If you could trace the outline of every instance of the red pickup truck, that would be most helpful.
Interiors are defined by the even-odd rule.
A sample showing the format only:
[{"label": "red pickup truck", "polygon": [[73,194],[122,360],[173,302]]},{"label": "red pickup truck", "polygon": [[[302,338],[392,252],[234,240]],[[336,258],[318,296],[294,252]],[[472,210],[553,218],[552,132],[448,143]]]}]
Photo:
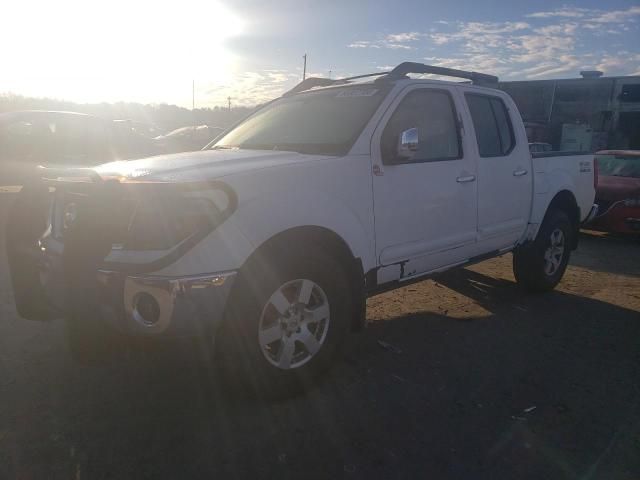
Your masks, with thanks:
[{"label": "red pickup truck", "polygon": [[628,234],[640,234],[640,151],[609,150],[597,152],[596,157],[598,171],[596,195],[596,200],[599,210],[599,214],[587,227],[595,230]]}]

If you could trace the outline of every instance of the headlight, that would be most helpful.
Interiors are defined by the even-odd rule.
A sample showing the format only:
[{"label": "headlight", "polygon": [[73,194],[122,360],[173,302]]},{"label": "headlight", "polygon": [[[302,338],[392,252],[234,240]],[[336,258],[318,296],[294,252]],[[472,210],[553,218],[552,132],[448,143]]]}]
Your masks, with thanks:
[{"label": "headlight", "polygon": [[185,196],[177,192],[164,192],[156,194],[149,194],[139,197],[135,203],[122,248],[128,250],[164,250],[174,247],[186,239],[202,231],[210,231],[218,223],[220,216],[220,211],[213,201],[207,197]]},{"label": "headlight", "polygon": [[88,183],[62,184],[57,189],[52,221],[54,236],[66,241],[71,238],[73,245],[93,244],[97,250],[168,250],[179,245],[189,238],[207,235],[233,213],[237,205],[237,197],[232,188],[222,182],[216,181],[189,183],[104,183]]}]

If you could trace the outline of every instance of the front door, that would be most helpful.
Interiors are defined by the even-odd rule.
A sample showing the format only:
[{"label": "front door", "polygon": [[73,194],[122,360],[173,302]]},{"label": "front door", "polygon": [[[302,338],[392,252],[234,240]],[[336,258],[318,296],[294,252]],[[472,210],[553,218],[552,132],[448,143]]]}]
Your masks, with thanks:
[{"label": "front door", "polygon": [[476,240],[477,207],[476,166],[473,158],[465,155],[465,141],[458,114],[461,99],[455,90],[450,90],[412,86],[403,91],[384,115],[372,139],[373,181],[376,249],[379,265],[378,284],[396,280],[406,280],[468,259]]}]

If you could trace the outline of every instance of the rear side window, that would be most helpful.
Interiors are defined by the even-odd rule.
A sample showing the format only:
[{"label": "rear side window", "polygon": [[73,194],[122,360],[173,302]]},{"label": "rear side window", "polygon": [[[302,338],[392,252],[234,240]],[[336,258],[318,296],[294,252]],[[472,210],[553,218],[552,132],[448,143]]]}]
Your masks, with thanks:
[{"label": "rear side window", "polygon": [[466,94],[465,96],[469,107],[473,122],[480,155],[482,157],[490,157],[507,155],[513,148],[515,144],[512,125],[506,107],[501,99],[484,95]]}]

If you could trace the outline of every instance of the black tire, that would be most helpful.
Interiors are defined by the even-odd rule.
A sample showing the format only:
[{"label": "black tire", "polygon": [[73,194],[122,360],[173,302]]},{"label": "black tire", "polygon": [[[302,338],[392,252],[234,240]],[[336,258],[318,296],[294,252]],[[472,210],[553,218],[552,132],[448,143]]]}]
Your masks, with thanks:
[{"label": "black tire", "polygon": [[[272,251],[265,255],[251,259],[242,270],[232,293],[223,326],[216,334],[216,359],[223,381],[233,391],[254,396],[274,398],[291,395],[312,386],[318,376],[330,366],[348,332],[352,315],[351,289],[343,268],[332,256],[314,246],[310,246],[307,250],[290,252]],[[328,302],[329,318],[320,348],[303,364],[295,368],[283,369],[270,363],[259,341],[258,332],[262,315],[271,307],[270,298],[281,286],[304,278],[316,284],[321,290]],[[295,351],[304,354],[307,347],[296,342]],[[276,340],[276,349],[280,344],[280,340]]]},{"label": "black tire", "polygon": [[24,253],[21,249],[31,246],[35,249],[37,240],[46,228],[46,222],[48,199],[48,190],[41,185],[31,184],[23,187],[9,210],[5,226],[6,238],[6,251],[17,312],[23,318],[31,320],[49,320],[56,317],[49,307],[40,283],[40,273],[35,261],[28,253]]},{"label": "black tire", "polygon": [[[514,251],[513,258],[513,269],[516,281],[528,291],[539,292],[549,291],[555,288],[562,278],[567,267],[573,242],[574,229],[566,213],[559,210],[553,210],[546,215],[536,238],[533,242]],[[552,245],[552,233],[557,237],[558,230],[564,238],[561,257],[555,256],[554,260],[560,259],[557,267],[553,265],[549,268],[545,255]]]}]

